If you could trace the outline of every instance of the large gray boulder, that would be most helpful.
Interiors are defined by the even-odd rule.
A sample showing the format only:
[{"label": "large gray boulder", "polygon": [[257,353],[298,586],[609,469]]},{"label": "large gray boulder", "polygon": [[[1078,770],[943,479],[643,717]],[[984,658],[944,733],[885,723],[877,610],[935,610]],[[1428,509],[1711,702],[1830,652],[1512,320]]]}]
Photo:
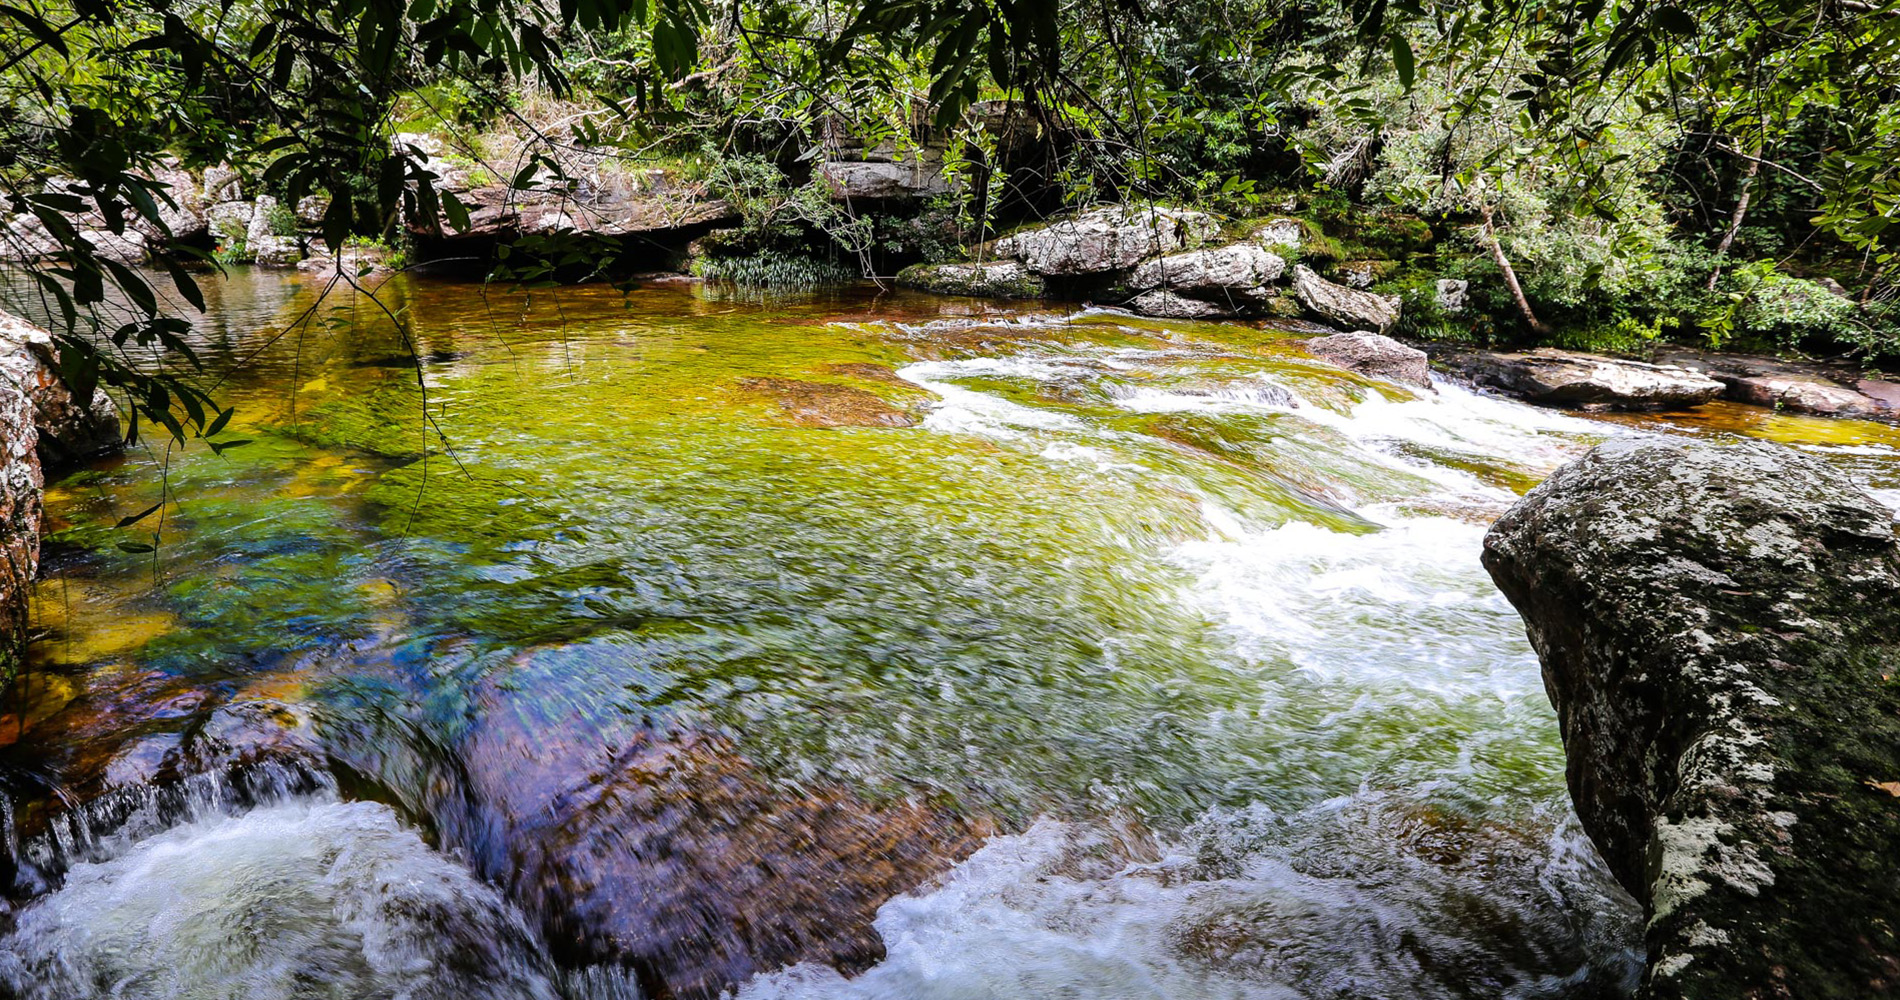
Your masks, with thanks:
[{"label": "large gray boulder", "polygon": [[1539,403],[1594,409],[1652,410],[1686,408],[1708,402],[1724,392],[1723,382],[1689,369],[1544,348],[1521,353],[1457,352],[1446,354],[1446,362],[1479,385],[1495,388]]},{"label": "large gray boulder", "polygon": [[1303,346],[1315,356],[1352,371],[1425,388],[1431,387],[1428,357],[1425,352],[1401,343],[1389,337],[1367,331],[1355,331],[1306,340]]},{"label": "large gray boulder", "polygon": [[1218,221],[1204,213],[1170,208],[1118,205],[1095,209],[1044,227],[1018,233],[996,242],[996,253],[1017,258],[1031,270],[1043,275],[1064,276],[1096,275],[1129,270],[1146,258],[1186,248],[1192,242],[1209,238],[1218,233]]},{"label": "large gray boulder", "polygon": [[1829,465],[1779,445],[1626,438],[1611,441],[1559,470],[1497,522],[1485,540],[1484,565],[1523,616],[1561,725],[1576,810],[1615,876],[1645,906],[1648,965],[1641,998],[1841,998],[1886,995],[1900,988],[1900,594],[1900,550],[1893,513]]},{"label": "large gray boulder", "polygon": [[1365,329],[1382,334],[1389,332],[1399,319],[1402,300],[1395,296],[1384,296],[1327,281],[1306,265],[1295,265],[1293,283],[1295,296],[1306,309],[1324,319],[1350,328]]},{"label": "large gray boulder", "polygon": [[140,217],[130,223],[150,242],[173,241],[189,241],[205,236],[207,229],[204,213],[208,206],[201,183],[175,160],[167,159],[158,164],[150,173],[150,178],[166,186],[161,195],[153,197],[161,225]]},{"label": "large gray boulder", "polygon": [[1163,256],[1140,264],[1130,279],[1130,286],[1139,291],[1166,289],[1180,295],[1237,305],[1265,301],[1275,293],[1268,287],[1283,275],[1286,265],[1282,258],[1253,243],[1236,243],[1231,245]]}]

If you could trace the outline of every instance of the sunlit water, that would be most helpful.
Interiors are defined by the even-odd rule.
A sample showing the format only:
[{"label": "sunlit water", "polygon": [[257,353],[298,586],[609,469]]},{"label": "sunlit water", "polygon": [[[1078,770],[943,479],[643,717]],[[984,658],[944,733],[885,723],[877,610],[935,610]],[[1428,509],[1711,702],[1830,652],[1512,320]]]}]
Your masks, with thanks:
[{"label": "sunlit water", "polygon": [[[344,299],[274,341],[314,300],[300,281],[252,273],[223,286],[201,349],[210,369],[245,362],[222,392],[240,407],[226,454],[142,452],[55,483],[35,664],[0,732],[10,890],[0,981],[28,997],[629,997],[656,990],[751,997],[1600,997],[1626,993],[1638,964],[1635,907],[1612,884],[1569,811],[1556,726],[1520,622],[1477,563],[1484,526],[1551,469],[1612,433],[1752,434],[1802,446],[1900,500],[1900,434],[1876,425],[1795,418],[1718,405],[1683,418],[1586,419],[1442,386],[1428,393],[1363,380],[1307,358],[1285,332],[908,297],[744,302],[685,288],[508,295],[464,285],[391,285],[422,367],[384,316]],[[850,900],[798,894],[831,882],[827,838],[848,870],[884,872]],[[847,976],[810,939],[869,920]],[[165,518],[117,528],[170,489]],[[916,856],[887,855],[875,830],[891,828]],[[157,556],[121,550],[159,530]]]}]

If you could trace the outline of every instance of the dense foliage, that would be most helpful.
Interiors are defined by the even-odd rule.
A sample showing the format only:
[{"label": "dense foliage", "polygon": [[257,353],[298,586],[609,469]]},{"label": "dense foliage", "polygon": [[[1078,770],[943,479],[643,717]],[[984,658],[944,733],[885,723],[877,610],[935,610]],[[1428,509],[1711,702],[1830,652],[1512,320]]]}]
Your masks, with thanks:
[{"label": "dense foliage", "polygon": [[[200,0],[25,0],[0,7],[0,199],[58,243],[56,255],[26,267],[55,316],[70,380],[116,386],[176,438],[211,431],[220,419],[185,336],[206,249],[154,243],[161,283],[100,253],[71,220],[87,214],[106,231],[167,227],[166,165],[230,167],[289,206],[317,195],[323,242],[401,241],[406,217],[467,226],[468,208],[430,183],[436,161],[398,134],[444,135],[489,179],[522,187],[562,184],[570,173],[665,168],[739,205],[745,225],[723,236],[706,273],[803,283],[905,260],[947,258],[1009,226],[1092,201],[1140,199],[1193,203],[1242,217],[1297,213],[1326,233],[1315,257],[1375,261],[1388,290],[1407,294],[1414,334],[1640,350],[1659,336],[1890,357],[1900,353],[1892,262],[1900,167],[1900,0],[1586,4],[1226,0],[866,0],[840,5],[750,0],[715,9],[696,0]],[[938,156],[956,193],[902,213],[864,214],[825,196],[811,164],[847,146]],[[501,261],[505,278],[536,280],[608,271],[574,264],[614,250],[551,243]],[[1471,278],[1478,317],[1439,317],[1422,288],[1440,276]],[[164,365],[138,361],[138,344],[155,348]]]}]

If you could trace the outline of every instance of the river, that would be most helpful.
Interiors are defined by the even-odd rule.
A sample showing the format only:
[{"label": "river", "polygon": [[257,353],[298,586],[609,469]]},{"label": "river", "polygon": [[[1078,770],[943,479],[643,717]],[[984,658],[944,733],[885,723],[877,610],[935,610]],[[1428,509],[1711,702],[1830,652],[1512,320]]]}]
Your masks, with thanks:
[{"label": "river", "polygon": [[48,484],[45,564],[29,666],[1,723],[1,982],[23,997],[462,997],[1265,998],[1622,997],[1640,969],[1639,912],[1607,875],[1570,809],[1556,723],[1519,620],[1478,565],[1485,525],[1557,465],[1613,434],[1756,435],[1812,451],[1900,503],[1900,429],[1713,404],[1688,415],[1597,417],[1540,409],[1441,383],[1430,393],[1358,378],[1303,355],[1294,330],[860,291],[767,298],[685,284],[522,291],[402,277],[360,300],[294,276],[241,270],[216,283],[196,347],[236,410],[223,452],[148,444]]}]

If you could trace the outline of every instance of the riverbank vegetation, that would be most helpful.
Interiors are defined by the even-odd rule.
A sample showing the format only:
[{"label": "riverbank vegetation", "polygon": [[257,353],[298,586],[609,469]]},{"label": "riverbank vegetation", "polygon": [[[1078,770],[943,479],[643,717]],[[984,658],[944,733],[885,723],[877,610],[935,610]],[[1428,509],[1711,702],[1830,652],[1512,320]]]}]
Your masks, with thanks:
[{"label": "riverbank vegetation", "polygon": [[[1313,232],[1301,258],[1336,275],[1347,264],[1408,304],[1400,332],[1430,338],[1641,352],[1657,340],[1856,356],[1875,365],[1900,357],[1900,301],[1892,250],[1900,171],[1900,3],[1833,0],[1742,3],[1448,3],[1084,0],[869,0],[840,6],[781,0],[710,6],[698,0],[412,0],[304,0],[176,4],[144,0],[33,0],[0,7],[0,181],[15,245],[34,233],[51,252],[28,265],[48,311],[65,319],[61,354],[69,379],[117,386],[177,437],[208,430],[220,411],[199,388],[187,332],[202,261],[243,259],[242,245],[192,246],[163,240],[174,205],[164,170],[232,170],[249,191],[268,193],[335,253],[349,240],[403,244],[423,221],[466,231],[472,207],[442,176],[522,191],[681,189],[730,204],[737,221],[696,244],[694,268],[713,278],[800,286],[959,257],[1007,230],[1100,202],[1166,203],[1222,212],[1237,228],[1290,216]],[[557,229],[482,250],[493,277],[528,282],[626,275],[643,256],[638,238]],[[97,233],[146,230],[161,280],[114,258]],[[1470,281],[1470,309],[1444,316],[1430,291],[1444,277]],[[172,374],[157,378],[126,359],[142,343],[169,353]],[[878,164],[868,196],[827,164]]]}]

